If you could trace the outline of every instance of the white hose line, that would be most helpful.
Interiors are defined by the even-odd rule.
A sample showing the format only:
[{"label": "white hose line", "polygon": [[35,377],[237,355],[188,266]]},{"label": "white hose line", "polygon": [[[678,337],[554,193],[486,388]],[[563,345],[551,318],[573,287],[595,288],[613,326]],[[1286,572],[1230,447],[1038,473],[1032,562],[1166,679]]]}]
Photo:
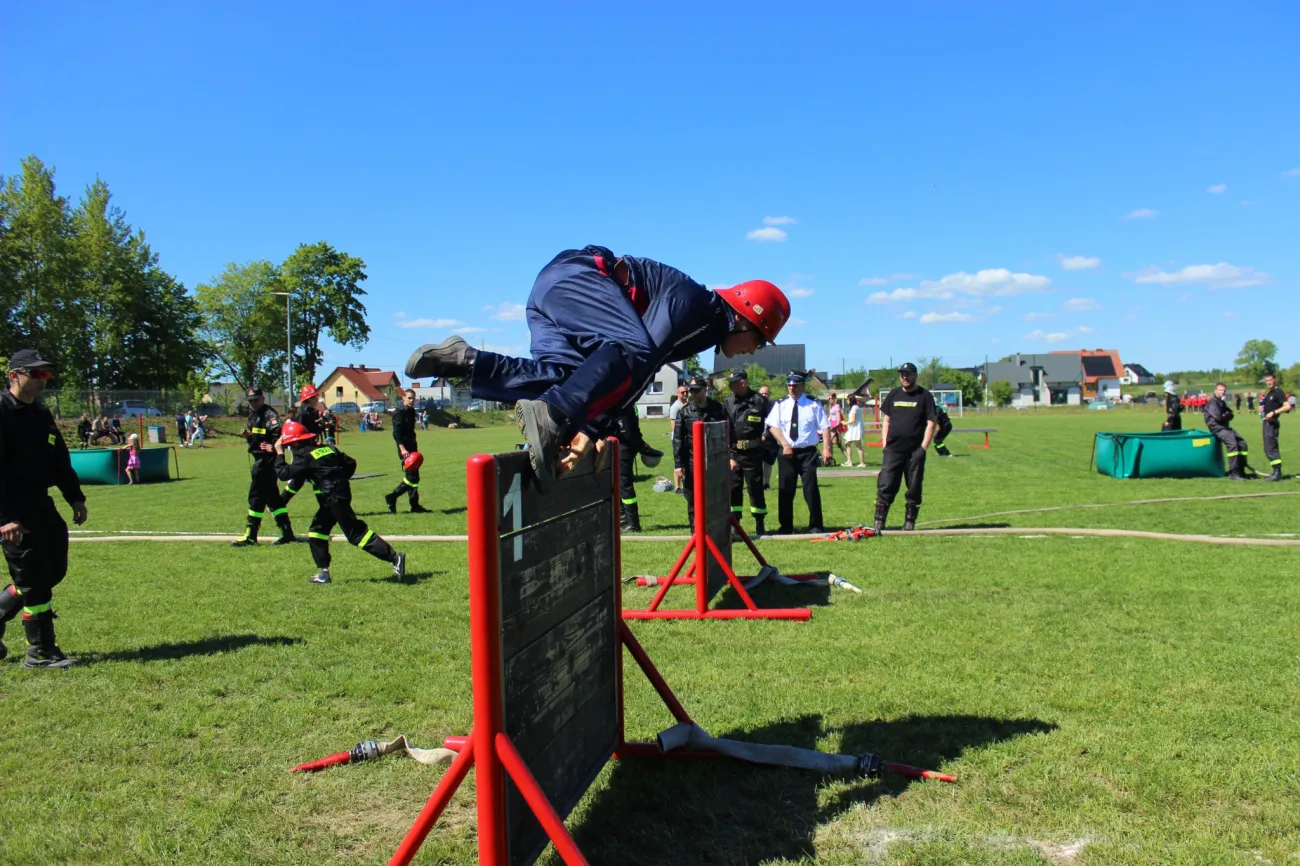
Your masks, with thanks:
[{"label": "white hose line", "polygon": [[1266,492],[1239,494],[1228,494],[1211,496],[1166,498],[1135,500],[1106,503],[1091,503],[1011,510],[966,517],[943,518],[919,522],[916,526],[929,526],[937,524],[970,521],[1002,516],[1070,510],[1104,508],[1119,506],[1201,501],[1227,500],[1300,495],[1300,491],[1272,491]]}]

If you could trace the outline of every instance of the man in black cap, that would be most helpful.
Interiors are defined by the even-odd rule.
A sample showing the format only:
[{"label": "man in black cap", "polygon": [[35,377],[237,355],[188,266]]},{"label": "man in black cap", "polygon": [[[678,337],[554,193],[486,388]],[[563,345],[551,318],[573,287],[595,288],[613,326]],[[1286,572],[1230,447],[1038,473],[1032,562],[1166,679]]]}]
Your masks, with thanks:
[{"label": "man in black cap", "polygon": [[1263,445],[1265,454],[1270,463],[1271,473],[1264,481],[1277,482],[1282,480],[1281,460],[1278,435],[1280,430],[1279,416],[1291,411],[1292,407],[1283,391],[1278,385],[1278,381],[1274,371],[1270,369],[1265,372],[1265,382],[1267,390],[1260,399],[1260,409],[1263,420]]},{"label": "man in black cap", "polygon": [[[240,432],[247,440],[249,453],[252,458],[246,531],[242,539],[231,543],[232,547],[256,546],[258,534],[266,510],[270,509],[281,535],[273,544],[282,545],[296,541],[286,506],[278,488],[273,447],[280,438],[281,422],[275,410],[265,403],[261,387],[251,387],[246,392],[249,408],[249,415],[246,428]],[[270,450],[261,448],[263,444],[273,446]]]},{"label": "man in black cap", "polygon": [[651,448],[644,439],[634,405],[625,410],[619,420],[615,435],[620,444],[619,455],[621,522],[621,532],[640,532],[639,505],[635,487],[634,466],[636,458],[640,456],[645,466],[651,468],[657,467],[663,456],[663,451]]},{"label": "man in black cap", "polygon": [[937,412],[933,395],[916,383],[917,367],[908,361],[899,367],[901,387],[892,389],[881,403],[882,429],[882,466],[877,480],[878,488],[873,529],[878,533],[883,530],[888,513],[903,480],[907,483],[904,531],[912,531],[921,505],[926,452],[934,436],[937,424]]},{"label": "man in black cap", "polygon": [[731,510],[739,523],[743,505],[743,487],[748,486],[751,512],[755,522],[754,536],[764,534],[767,511],[764,490],[765,477],[762,450],[766,430],[766,419],[771,410],[770,401],[751,389],[745,369],[736,367],[727,378],[732,393],[724,401],[723,406],[730,425],[732,485],[731,490]]},{"label": "man in black cap", "polygon": [[688,523],[693,533],[695,524],[694,504],[693,425],[695,421],[712,422],[726,421],[727,417],[721,404],[709,397],[707,380],[696,375],[687,382],[688,399],[678,416],[673,432],[674,479],[678,488],[682,489],[687,506]]},{"label": "man in black cap", "polygon": [[6,622],[21,613],[28,645],[24,662],[26,668],[65,668],[77,662],[63,654],[55,642],[52,590],[66,575],[68,564],[68,528],[47,491],[56,485],[73,512],[74,523],[81,525],[88,519],[85,501],[65,443],[50,412],[40,401],[53,367],[36,350],[21,349],[8,360],[8,389],[0,397],[0,537],[12,584],[0,591],[0,660],[8,653],[2,641]]},{"label": "man in black cap", "polygon": [[793,530],[793,507],[796,484],[801,480],[804,498],[809,511],[809,533],[818,534],[824,533],[822,511],[817,476],[817,442],[822,440],[822,461],[829,464],[831,457],[831,437],[828,419],[820,403],[805,396],[806,373],[792,370],[787,377],[787,397],[773,404],[765,421],[769,430],[782,449],[778,461],[778,534],[791,534]]}]

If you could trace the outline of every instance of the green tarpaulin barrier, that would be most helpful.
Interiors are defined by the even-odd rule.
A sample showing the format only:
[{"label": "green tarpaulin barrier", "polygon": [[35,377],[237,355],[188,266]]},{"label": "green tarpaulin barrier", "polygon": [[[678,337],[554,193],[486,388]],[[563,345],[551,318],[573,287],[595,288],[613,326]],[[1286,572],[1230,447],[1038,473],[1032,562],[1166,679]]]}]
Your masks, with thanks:
[{"label": "green tarpaulin barrier", "polygon": [[1222,442],[1206,430],[1183,430],[1133,433],[1097,433],[1094,444],[1094,455],[1097,472],[1115,478],[1170,478],[1225,477]]}]

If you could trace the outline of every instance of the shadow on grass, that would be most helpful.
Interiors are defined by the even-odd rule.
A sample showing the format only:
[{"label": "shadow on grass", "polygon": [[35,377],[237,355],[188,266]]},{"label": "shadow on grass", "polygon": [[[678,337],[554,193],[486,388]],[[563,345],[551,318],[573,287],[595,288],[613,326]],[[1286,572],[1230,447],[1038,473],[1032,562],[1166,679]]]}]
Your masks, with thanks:
[{"label": "shadow on grass", "polygon": [[123,650],[100,654],[94,653],[80,654],[87,663],[114,661],[139,661],[143,662],[173,660],[187,657],[208,655],[239,650],[251,646],[290,646],[302,643],[303,638],[282,636],[265,637],[258,635],[245,634],[214,637],[194,641],[158,644],[133,650]]},{"label": "shadow on grass", "polygon": [[408,572],[403,579],[398,579],[396,575],[391,574],[386,577],[374,577],[369,580],[373,583],[386,583],[402,585],[416,585],[436,576],[445,575],[449,572],[443,571],[424,571],[422,572]]},{"label": "shadow on grass", "polygon": [[[927,529],[978,529],[1001,528],[1010,528],[1012,524],[1005,522],[956,523],[934,522],[936,523],[919,525],[918,531],[923,531]],[[901,526],[896,530],[901,532]]]},{"label": "shadow on grass", "polygon": [[[831,588],[827,585],[787,585],[774,582],[769,580],[748,591],[756,606],[761,609],[782,608],[795,608],[815,606],[825,606],[829,605]],[[717,596],[717,600],[713,607],[717,609],[741,609],[745,606],[738,592],[728,583],[724,590]],[[748,573],[738,574],[742,582],[752,576],[756,566],[751,565],[748,570],[740,568]],[[819,578],[826,578],[831,572],[821,571],[816,573]]]},{"label": "shadow on grass", "polygon": [[461,507],[456,507],[441,509],[441,514],[448,515],[464,513],[468,510],[466,506],[459,506]]},{"label": "shadow on grass", "polygon": [[[855,781],[819,806],[818,790],[830,780],[810,772],[757,766],[729,760],[642,760],[617,762],[607,787],[596,796],[572,834],[592,862],[630,864],[757,864],[783,860],[798,861],[816,858],[816,828],[856,806],[899,795],[913,784],[935,784],[892,775]],[[1036,719],[1017,720],[957,715],[912,717],[855,724],[842,731],[841,752],[855,754],[871,751],[884,759],[934,769],[970,750],[1023,735],[1052,732],[1056,726]],[[810,715],[757,728],[713,733],[727,739],[813,748],[824,733],[821,716]]]}]

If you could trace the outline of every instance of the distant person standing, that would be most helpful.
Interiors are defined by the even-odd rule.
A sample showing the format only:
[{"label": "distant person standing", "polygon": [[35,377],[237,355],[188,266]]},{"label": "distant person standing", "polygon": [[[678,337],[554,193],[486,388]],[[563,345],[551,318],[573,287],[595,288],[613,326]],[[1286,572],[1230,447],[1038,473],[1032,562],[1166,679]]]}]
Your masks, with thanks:
[{"label": "distant person standing", "polygon": [[175,420],[179,445],[185,448],[188,438],[188,430],[186,420],[185,413],[176,415]]},{"label": "distant person standing", "polygon": [[1161,429],[1165,431],[1174,431],[1182,429],[1181,414],[1183,410],[1182,402],[1176,392],[1176,387],[1172,381],[1166,381],[1164,385],[1166,418]]},{"label": "distant person standing", "polygon": [[1235,394],[1235,407],[1236,411],[1240,411],[1242,407],[1242,397],[1240,393]]},{"label": "distant person standing", "polygon": [[1265,383],[1268,390],[1260,398],[1260,408],[1263,415],[1263,444],[1265,455],[1270,461],[1272,473],[1263,480],[1273,482],[1281,481],[1283,477],[1281,467],[1282,462],[1279,445],[1280,415],[1290,412],[1293,407],[1278,384],[1276,375],[1271,369],[1265,373]]},{"label": "distant person standing", "polygon": [[1242,481],[1249,480],[1244,473],[1247,463],[1248,449],[1245,440],[1230,427],[1234,414],[1233,410],[1229,408],[1224,397],[1226,393],[1226,383],[1216,383],[1214,396],[1208,399],[1203,410],[1203,414],[1208,430],[1224,443],[1229,461],[1228,479]]},{"label": "distant person standing", "polygon": [[6,623],[21,612],[28,645],[24,668],[65,668],[76,663],[56,646],[52,600],[53,589],[65,578],[68,568],[69,530],[47,491],[55,485],[72,509],[74,522],[79,526],[87,520],[86,504],[65,443],[50,412],[40,401],[53,368],[36,350],[19,349],[9,359],[8,388],[0,397],[0,539],[12,583],[0,591],[0,660],[8,653],[2,641]]},{"label": "distant person standing", "polygon": [[865,430],[865,421],[861,397],[855,394],[850,397],[850,406],[846,423],[847,428],[844,434],[844,442],[846,450],[846,465],[853,466],[853,449],[857,449],[859,457],[856,466],[865,468],[865,448],[863,441]]},{"label": "distant person standing", "polygon": [[[842,438],[842,428],[843,421],[841,407],[835,392],[831,392],[827,400],[826,410],[828,418],[832,444],[832,454],[835,447],[839,448],[847,460],[847,455]],[[833,459],[825,462],[826,466],[835,465]]]},{"label": "distant person standing", "polygon": [[922,499],[926,453],[937,428],[937,410],[932,393],[916,384],[917,367],[908,361],[898,369],[901,386],[890,391],[881,403],[882,429],[882,465],[877,481],[878,488],[874,524],[875,532],[882,532],[890,508],[903,481],[907,484],[904,531],[914,530]]},{"label": "distant person standing", "polygon": [[410,513],[427,513],[428,509],[424,508],[419,501],[420,466],[422,459],[419,453],[415,430],[416,420],[415,401],[416,395],[414,390],[408,389],[402,394],[402,404],[394,410],[392,418],[392,432],[403,473],[403,479],[394,490],[385,496],[385,502],[390,512],[396,513],[398,500],[404,495],[409,497]]},{"label": "distant person standing", "polygon": [[678,488],[682,490],[686,501],[688,524],[693,533],[695,525],[694,484],[693,424],[697,421],[710,422],[725,422],[727,418],[722,405],[708,396],[708,384],[704,377],[691,378],[686,386],[688,390],[688,401],[679,413],[673,434],[674,479]]},{"label": "distant person standing", "polygon": [[678,385],[676,392],[676,397],[669,409],[670,433],[675,431],[676,421],[680,412],[686,404],[688,399],[688,389],[686,383],[682,383]]},{"label": "distant person standing", "polygon": [[[761,450],[764,467],[764,490],[770,490],[772,477],[776,462],[781,450],[775,439],[771,435],[770,430],[764,430],[764,444]],[[771,388],[765,384],[758,389],[758,393],[772,405]]]},{"label": "distant person standing", "polygon": [[1248,394],[1246,400],[1247,406],[1247,410],[1251,412],[1255,411],[1255,399],[1254,394]]},{"label": "distant person standing", "polygon": [[635,485],[634,467],[636,458],[640,456],[647,469],[657,467],[663,456],[663,452],[652,448],[645,442],[640,426],[635,406],[629,406],[622,414],[615,434],[619,441],[620,513],[621,532],[642,532],[639,516],[639,506]]},{"label": "distant person standing", "polygon": [[83,413],[77,427],[78,438],[81,449],[85,449],[89,446],[93,429],[93,425],[89,418],[88,414]]},{"label": "distant person standing", "polygon": [[821,502],[817,476],[817,443],[821,440],[823,461],[829,463],[831,455],[831,439],[828,419],[820,403],[805,395],[806,373],[791,370],[787,377],[787,397],[775,403],[766,420],[769,431],[780,447],[778,482],[778,534],[791,534],[793,530],[793,508],[796,485],[802,482],[804,499],[809,511],[809,532],[816,535],[824,532]]},{"label": "distant person standing", "polygon": [[735,368],[729,376],[728,381],[732,393],[722,403],[730,425],[731,508],[733,515],[739,524],[743,508],[744,487],[748,486],[751,513],[754,519],[756,536],[764,534],[767,512],[764,490],[764,467],[761,453],[766,431],[766,420],[771,410],[770,402],[749,387],[747,372],[744,368]]}]

